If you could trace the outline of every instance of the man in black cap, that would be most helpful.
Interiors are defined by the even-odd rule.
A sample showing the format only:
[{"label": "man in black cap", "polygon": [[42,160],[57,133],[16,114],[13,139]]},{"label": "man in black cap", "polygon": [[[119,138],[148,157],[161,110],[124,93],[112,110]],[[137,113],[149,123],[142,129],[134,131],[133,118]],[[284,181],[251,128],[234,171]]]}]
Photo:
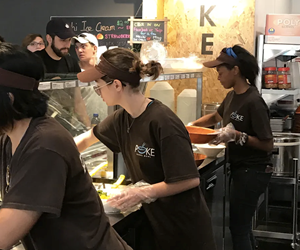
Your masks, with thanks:
[{"label": "man in black cap", "polygon": [[46,29],[46,34],[47,46],[45,50],[42,50],[35,53],[41,57],[45,65],[46,71],[48,73],[77,73],[81,71],[77,61],[69,55],[69,51],[71,44],[71,39],[75,34],[70,26],[65,22],[61,19],[53,19],[48,22]]},{"label": "man in black cap", "polygon": [[[40,56],[44,63],[46,74],[47,72],[46,78],[64,78],[70,73],[74,73],[74,78],[81,70],[76,59],[70,56],[69,51],[71,44],[71,39],[76,35],[70,26],[62,19],[51,19],[46,26],[46,33],[47,47],[43,50],[34,52],[39,56]],[[74,89],[70,89],[50,91],[45,92],[50,98],[55,100],[61,104],[64,109],[72,115],[75,113],[79,119],[87,128],[91,127],[91,123],[87,113],[85,105],[79,87]]]}]

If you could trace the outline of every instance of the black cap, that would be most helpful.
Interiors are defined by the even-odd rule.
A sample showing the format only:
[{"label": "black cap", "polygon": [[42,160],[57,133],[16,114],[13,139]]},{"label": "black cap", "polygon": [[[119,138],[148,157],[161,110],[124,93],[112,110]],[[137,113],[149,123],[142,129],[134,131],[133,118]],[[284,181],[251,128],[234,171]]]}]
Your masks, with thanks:
[{"label": "black cap", "polygon": [[76,36],[76,35],[71,27],[62,19],[51,19],[47,24],[46,30],[46,34],[53,35],[55,35],[62,39],[72,38],[72,37]]}]

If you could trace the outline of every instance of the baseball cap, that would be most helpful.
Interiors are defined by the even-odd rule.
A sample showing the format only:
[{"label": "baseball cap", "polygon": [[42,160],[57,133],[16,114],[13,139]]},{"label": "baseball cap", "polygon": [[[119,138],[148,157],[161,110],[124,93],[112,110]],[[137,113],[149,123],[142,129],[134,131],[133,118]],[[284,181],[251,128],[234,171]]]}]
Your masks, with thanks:
[{"label": "baseball cap", "polygon": [[93,34],[87,33],[81,33],[80,35],[76,36],[75,35],[72,39],[72,44],[75,44],[76,42],[76,41],[83,44],[88,43],[88,42],[98,47],[98,40]]},{"label": "baseball cap", "polygon": [[216,67],[223,64],[228,64],[232,66],[237,66],[238,64],[238,60],[237,56],[232,49],[233,48],[225,48],[227,49],[223,49],[219,56],[214,60],[212,61],[204,62],[203,64],[205,67],[212,68]]},{"label": "baseball cap", "polygon": [[62,39],[65,39],[70,38],[76,36],[76,35],[70,25],[66,23],[63,19],[52,19],[47,23],[46,30],[46,34],[50,34],[51,35],[53,34],[57,36]]}]

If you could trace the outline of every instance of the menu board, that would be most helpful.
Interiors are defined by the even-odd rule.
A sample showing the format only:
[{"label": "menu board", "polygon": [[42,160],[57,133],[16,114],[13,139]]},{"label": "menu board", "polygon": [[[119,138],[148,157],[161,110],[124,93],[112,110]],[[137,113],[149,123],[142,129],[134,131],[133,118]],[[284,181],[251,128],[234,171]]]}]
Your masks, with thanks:
[{"label": "menu board", "polygon": [[130,33],[130,42],[128,42],[132,44],[135,43],[143,43],[149,41],[156,41],[161,42],[166,44],[167,42],[167,23],[168,19],[166,18],[162,20],[155,19],[151,20],[143,19],[135,19],[131,18],[130,20],[129,18],[131,30]]},{"label": "menu board", "polygon": [[92,34],[96,36],[98,40],[99,46],[103,46],[112,47],[110,46],[126,47],[127,48],[131,46],[127,43],[130,39],[130,21],[128,21],[128,17],[87,17],[81,16],[83,17],[77,16],[52,16],[51,19],[60,18],[64,19],[66,23],[70,25],[76,34],[81,34],[79,33],[87,32]]}]

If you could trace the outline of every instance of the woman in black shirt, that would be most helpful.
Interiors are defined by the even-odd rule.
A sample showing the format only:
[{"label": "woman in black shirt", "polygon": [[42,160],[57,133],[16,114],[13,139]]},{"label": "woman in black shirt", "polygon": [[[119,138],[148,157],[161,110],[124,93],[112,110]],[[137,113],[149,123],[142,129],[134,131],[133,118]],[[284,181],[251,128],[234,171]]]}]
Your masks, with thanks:
[{"label": "woman in black shirt", "polygon": [[272,169],[270,159],[271,153],[273,146],[273,138],[269,118],[269,111],[267,106],[255,86],[255,80],[258,74],[258,67],[256,59],[248,51],[237,45],[232,48],[224,48],[221,52],[220,56],[214,61],[204,63],[204,66],[211,68],[216,67],[218,74],[218,78],[225,89],[234,88],[228,94],[219,108],[215,113],[207,115],[191,123],[191,125],[207,127],[215,124],[223,120],[225,128],[221,129],[221,133],[215,141],[217,144],[223,142],[228,143],[228,153],[231,171],[230,206],[230,227],[234,250],[251,250],[256,248],[252,234],[251,221],[256,208],[259,196],[263,193],[267,186],[271,176]]},{"label": "woman in black shirt", "polygon": [[78,74],[79,81],[86,82],[96,80],[97,84],[95,90],[109,106],[118,105],[124,108],[119,109],[91,130],[75,138],[76,143],[80,152],[99,140],[115,152],[121,152],[133,183],[144,181],[149,185],[130,188],[109,200],[110,204],[124,211],[141,204],[154,235],[153,241],[157,244],[150,249],[164,250],[168,249],[177,250],[215,250],[216,248],[213,237],[210,215],[199,186],[199,175],[194,160],[190,140],[184,125],[172,110],[157,100],[150,99],[144,96],[140,89],[140,79],[145,76],[153,76],[154,79],[158,77],[162,69],[160,63],[152,61],[144,65],[136,54],[129,50],[122,48],[115,48],[102,54],[101,61],[95,68],[87,70]]}]

